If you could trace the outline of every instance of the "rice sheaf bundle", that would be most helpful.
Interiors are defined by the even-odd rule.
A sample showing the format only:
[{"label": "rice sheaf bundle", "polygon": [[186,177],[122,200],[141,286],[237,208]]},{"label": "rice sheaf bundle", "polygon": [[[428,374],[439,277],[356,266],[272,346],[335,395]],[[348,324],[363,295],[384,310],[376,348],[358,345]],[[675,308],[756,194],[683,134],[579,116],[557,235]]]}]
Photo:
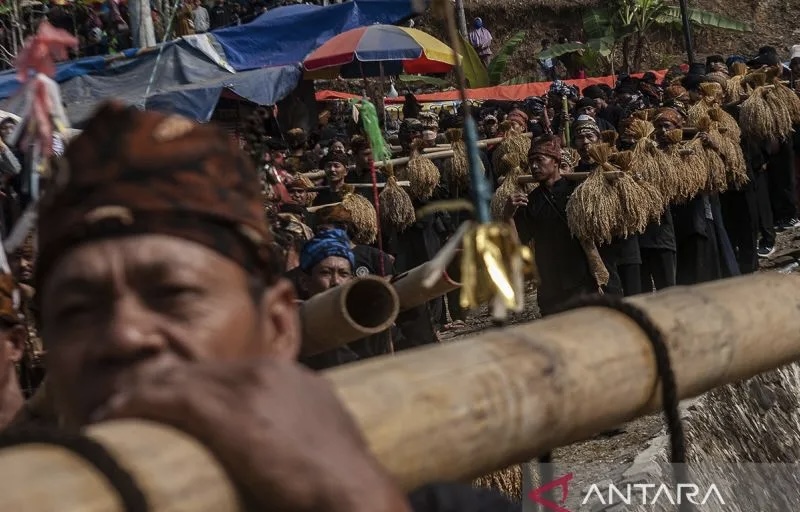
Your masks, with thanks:
[{"label": "rice sheaf bundle", "polygon": [[412,146],[412,153],[409,161],[406,166],[406,174],[407,178],[410,182],[409,193],[413,199],[421,201],[426,201],[431,198],[440,181],[440,173],[438,169],[429,158],[423,156],[422,151],[424,144],[421,140],[415,140]]},{"label": "rice sheaf bundle", "polygon": [[386,225],[392,226],[400,232],[404,231],[417,220],[414,207],[410,196],[403,188],[399,186],[393,172],[386,170],[388,175],[386,184],[379,196],[380,206],[380,214],[382,223]]},{"label": "rice sheaf bundle", "polygon": [[741,141],[741,130],[736,119],[726,111],[719,107],[712,107],[708,113],[708,117],[719,125],[720,131],[724,136],[738,145]]},{"label": "rice sheaf bundle", "polygon": [[503,156],[510,154],[517,154],[522,159],[526,159],[531,143],[530,138],[523,134],[519,134],[512,131],[506,131],[506,135],[494,150],[492,157],[493,168],[497,177],[503,176],[513,169],[504,166],[502,160]]},{"label": "rice sheaf bundle", "polygon": [[371,202],[364,197],[354,192],[352,187],[346,187],[342,202],[342,206],[350,213],[352,222],[355,228],[356,232],[353,237],[353,241],[358,244],[368,245],[373,243],[376,238],[378,230],[377,217],[376,211]]},{"label": "rice sheaf bundle", "polygon": [[683,129],[676,129],[666,133],[667,143],[662,152],[669,158],[673,166],[672,171],[676,177],[676,192],[669,202],[679,204],[692,198],[699,192],[705,189],[708,182],[708,173],[705,160],[699,152],[693,150],[687,154],[682,154],[682,150],[686,147],[682,144],[683,134]]},{"label": "rice sheaf bundle", "polygon": [[726,166],[719,152],[714,149],[708,147],[699,137],[695,137],[689,144],[689,148],[693,150],[701,158],[706,171],[706,175],[707,179],[703,191],[710,193],[723,192],[727,191],[728,186],[726,170]]},{"label": "rice sheaf bundle", "polygon": [[[619,195],[613,186],[606,179],[603,166],[598,164],[590,173],[586,180],[577,187],[568,200],[566,209],[567,219],[570,230],[575,237],[581,240],[610,243],[612,239],[619,231],[619,223],[623,213],[623,209]],[[590,156],[595,162],[603,162],[610,166],[607,162],[610,151],[610,146],[603,144],[594,144],[588,148]]]},{"label": "rice sheaf bundle", "polygon": [[725,87],[726,101],[729,103],[738,103],[742,97],[749,95],[749,90],[744,81],[747,71],[747,67],[745,63],[737,62],[732,65],[731,69],[732,75],[727,82]]},{"label": "rice sheaf bundle", "polygon": [[786,110],[793,124],[800,124],[800,97],[788,87],[776,80],[774,86],[773,95],[785,105]]},{"label": "rice sheaf bundle", "polygon": [[755,140],[761,143],[778,144],[788,139],[792,132],[792,119],[787,107],[781,99],[781,93],[776,91],[775,85],[765,85],[767,77],[764,73],[752,73],[746,76],[746,81],[752,85],[754,89],[748,98],[741,104],[739,121],[744,136]]},{"label": "rice sheaf bundle", "polygon": [[631,171],[632,166],[634,159],[633,151],[623,151],[610,155],[609,161],[632,178],[640,188],[640,200],[648,218],[647,222],[660,221],[661,216],[667,204],[662,195],[656,187]]},{"label": "rice sheaf bundle", "polygon": [[701,118],[708,115],[709,110],[719,105],[719,98],[725,95],[721,85],[715,82],[700,83],[701,100],[689,108],[688,113],[688,123],[695,127]]},{"label": "rice sheaf bundle", "polygon": [[655,129],[651,122],[639,120],[634,120],[628,129],[628,133],[635,141],[629,171],[655,187],[665,202],[670,203],[680,195],[680,189],[678,167],[673,155],[660,151],[655,142],[650,138]]},{"label": "rice sheaf bundle", "polygon": [[719,149],[717,151],[708,148],[707,151],[717,152],[720,156],[726,172],[726,177],[727,185],[738,190],[743,186],[747,184],[749,180],[744,155],[739,142],[735,143],[729,138],[720,133],[718,129],[718,125],[709,118],[704,118],[698,128],[707,134],[709,141]]},{"label": "rice sheaf bundle", "polygon": [[[445,172],[450,190],[459,194],[468,190],[470,185],[469,168],[466,145],[463,139],[463,131],[457,128],[453,128],[446,131],[446,137],[452,148],[453,152],[452,159],[446,159],[444,165]],[[483,162],[479,162],[479,168],[483,171]]]},{"label": "rice sheaf bundle", "polygon": [[532,184],[520,185],[516,182],[518,177],[525,175],[525,171],[521,167],[518,155],[509,154],[503,157],[504,163],[507,167],[511,169],[506,175],[505,179],[495,191],[491,200],[490,207],[492,215],[495,220],[503,220],[503,213],[509,198],[515,193],[523,193],[527,195],[536,188],[538,184]]}]

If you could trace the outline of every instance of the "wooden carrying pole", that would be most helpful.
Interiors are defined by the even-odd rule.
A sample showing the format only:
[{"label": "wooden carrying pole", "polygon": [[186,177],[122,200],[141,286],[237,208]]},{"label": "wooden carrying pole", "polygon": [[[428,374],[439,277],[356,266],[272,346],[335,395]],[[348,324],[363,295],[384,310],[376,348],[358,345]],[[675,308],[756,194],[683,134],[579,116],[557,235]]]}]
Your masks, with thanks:
[{"label": "wooden carrying pole", "polygon": [[[363,431],[371,449],[406,491],[432,481],[462,480],[528,460],[555,447],[581,440],[659,408],[660,395],[652,347],[642,330],[625,315],[605,308],[586,308],[527,324],[488,332],[467,340],[432,346],[334,369],[325,373]],[[655,295],[635,297],[629,301],[644,310],[663,334],[670,352],[679,398],[687,398],[800,359],[800,275],[761,274],[690,287],[677,287]],[[150,501],[152,511],[183,510],[218,512],[242,510],[223,471],[198,443],[170,428],[129,420],[96,425],[87,430],[88,435],[103,444],[136,481]],[[0,510],[35,512],[122,511],[117,496],[100,474],[63,448],[29,444],[0,450]]]},{"label": "wooden carrying pole", "polygon": [[321,353],[371,335],[379,333],[391,327],[399,312],[399,300],[394,288],[385,280],[375,276],[365,276],[329,290],[303,302],[300,308],[302,331],[302,354],[308,356]]}]

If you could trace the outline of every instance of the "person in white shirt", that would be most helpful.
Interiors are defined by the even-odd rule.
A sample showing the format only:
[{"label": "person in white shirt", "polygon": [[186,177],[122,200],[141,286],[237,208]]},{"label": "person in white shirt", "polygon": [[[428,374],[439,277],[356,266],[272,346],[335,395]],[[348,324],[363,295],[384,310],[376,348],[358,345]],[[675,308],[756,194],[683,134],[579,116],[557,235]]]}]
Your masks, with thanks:
[{"label": "person in white shirt", "polygon": [[194,23],[195,33],[203,33],[207,32],[210,26],[210,21],[209,14],[206,8],[202,5],[201,0],[195,0],[195,6],[192,12],[193,21]]}]

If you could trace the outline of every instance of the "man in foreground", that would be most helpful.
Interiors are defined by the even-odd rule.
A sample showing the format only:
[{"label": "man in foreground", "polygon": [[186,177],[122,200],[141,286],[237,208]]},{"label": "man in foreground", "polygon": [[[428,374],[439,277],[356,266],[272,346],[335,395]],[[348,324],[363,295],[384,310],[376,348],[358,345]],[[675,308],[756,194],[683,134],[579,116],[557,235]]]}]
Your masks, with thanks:
[{"label": "man in foreground", "polygon": [[[42,206],[37,281],[51,388],[56,391],[55,404],[65,424],[75,427],[112,418],[137,417],[170,424],[199,439],[212,451],[238,485],[249,508],[261,510],[308,511],[410,511],[410,502],[366,448],[363,438],[326,381],[294,363],[300,342],[300,326],[291,283],[279,278],[282,269],[264,219],[258,179],[252,165],[222,130],[180,118],[108,104],[102,107],[67,151],[68,166],[58,172]],[[422,510],[512,510],[506,502],[468,489],[435,486],[410,497]]]}]

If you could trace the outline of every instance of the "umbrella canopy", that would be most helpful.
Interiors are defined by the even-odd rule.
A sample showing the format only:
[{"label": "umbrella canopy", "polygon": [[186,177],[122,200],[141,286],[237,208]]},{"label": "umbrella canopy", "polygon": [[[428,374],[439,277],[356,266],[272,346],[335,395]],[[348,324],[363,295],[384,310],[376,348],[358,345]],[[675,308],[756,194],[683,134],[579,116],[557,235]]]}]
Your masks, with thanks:
[{"label": "umbrella canopy", "polygon": [[450,71],[455,64],[452,49],[437,39],[424,32],[411,28],[388,25],[374,25],[350,30],[332,38],[309,55],[304,62],[304,68],[309,78],[328,78],[339,76],[346,78],[374,77],[382,74],[389,75],[398,75],[402,73],[444,73]]}]

